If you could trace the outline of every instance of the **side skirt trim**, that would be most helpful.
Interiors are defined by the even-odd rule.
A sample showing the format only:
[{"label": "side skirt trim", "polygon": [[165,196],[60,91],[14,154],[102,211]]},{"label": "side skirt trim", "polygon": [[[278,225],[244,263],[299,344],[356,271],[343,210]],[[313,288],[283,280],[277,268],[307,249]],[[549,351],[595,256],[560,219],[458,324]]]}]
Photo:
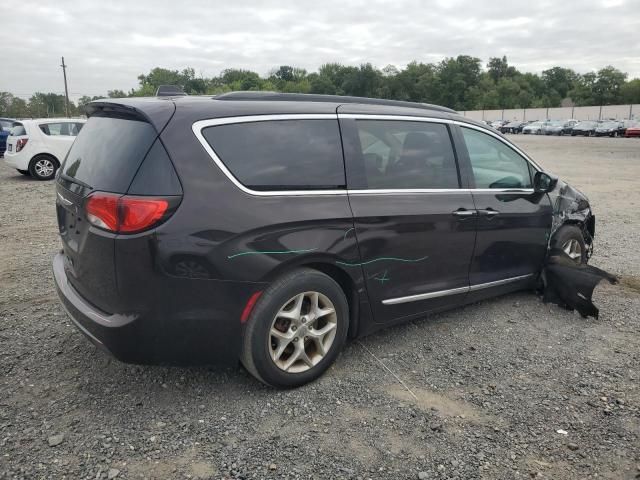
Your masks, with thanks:
[{"label": "side skirt trim", "polygon": [[534,274],[528,274],[519,276],[486,283],[446,290],[425,293],[401,297],[386,299],[381,302],[385,305],[392,305],[424,300],[452,295],[455,295],[499,286],[523,280],[534,276]]}]

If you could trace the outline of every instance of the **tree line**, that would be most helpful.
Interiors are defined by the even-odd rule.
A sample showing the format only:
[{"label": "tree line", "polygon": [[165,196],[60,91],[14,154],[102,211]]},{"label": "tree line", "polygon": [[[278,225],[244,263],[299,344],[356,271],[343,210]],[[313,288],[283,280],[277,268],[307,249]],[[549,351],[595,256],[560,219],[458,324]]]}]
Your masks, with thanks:
[{"label": "tree line", "polygon": [[[231,91],[243,90],[348,95],[431,103],[449,107],[458,111],[569,106],[604,105],[640,103],[640,79],[628,79],[628,74],[610,65],[597,71],[580,74],[571,69],[558,66],[545,70],[540,74],[522,72],[508,63],[506,56],[490,58],[484,69],[481,59],[465,55],[453,58],[446,58],[438,63],[412,62],[402,69],[391,65],[379,69],[368,63],[357,66],[349,66],[336,63],[323,64],[316,72],[285,65],[277,67],[266,76],[244,69],[226,69],[218,76],[208,78],[196,75],[195,69],[171,70],[158,67],[138,77],[139,86],[127,92],[120,90],[109,90],[105,96],[82,96],[77,103],[71,102],[69,108],[72,115],[82,114],[84,105],[93,100],[106,97],[113,98],[144,96],[154,96],[159,85],[178,85],[189,95],[213,95]],[[0,115],[15,118],[65,115],[64,95],[52,93],[35,93],[27,101],[8,92],[0,92]]]}]

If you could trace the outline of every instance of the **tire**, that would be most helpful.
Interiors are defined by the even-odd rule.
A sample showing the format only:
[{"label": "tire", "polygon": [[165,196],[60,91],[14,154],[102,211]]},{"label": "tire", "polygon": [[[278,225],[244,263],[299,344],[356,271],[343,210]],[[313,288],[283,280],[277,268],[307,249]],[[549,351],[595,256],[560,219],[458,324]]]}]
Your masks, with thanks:
[{"label": "tire", "polygon": [[30,176],[30,174],[29,170],[26,170],[16,169],[19,173],[26,176]]},{"label": "tire", "polygon": [[[314,380],[323,374],[336,359],[346,340],[349,320],[349,308],[345,294],[340,286],[328,276],[315,270],[307,269],[300,269],[280,277],[262,293],[250,316],[244,332],[241,362],[250,373],[265,384],[280,388],[291,388],[298,387]],[[320,310],[329,311],[332,307],[334,312],[321,315],[314,319],[312,306],[315,293]],[[313,338],[320,331],[326,331],[325,336]],[[328,350],[322,356],[320,345]],[[296,360],[298,352],[303,352],[304,356]],[[292,317],[286,318],[278,314],[285,314]],[[298,305],[298,311],[301,315],[294,314]],[[280,332],[275,337],[272,332]]]},{"label": "tire", "polygon": [[[586,246],[582,232],[576,225],[564,225],[555,234],[552,241],[552,247],[561,249],[570,256],[570,258],[578,264],[586,264],[587,258],[587,251]],[[573,247],[579,248],[579,252],[575,249]],[[573,256],[577,254],[578,252],[580,256]]]},{"label": "tire", "polygon": [[54,157],[44,154],[34,156],[29,165],[29,172],[31,176],[38,180],[44,181],[53,179],[59,166],[58,162]]}]

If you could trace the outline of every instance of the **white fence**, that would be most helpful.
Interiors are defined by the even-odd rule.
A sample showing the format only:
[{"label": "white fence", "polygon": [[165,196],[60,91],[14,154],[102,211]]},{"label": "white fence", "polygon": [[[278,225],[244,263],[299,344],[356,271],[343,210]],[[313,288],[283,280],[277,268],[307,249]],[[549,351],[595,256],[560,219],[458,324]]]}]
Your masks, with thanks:
[{"label": "white fence", "polygon": [[618,105],[575,107],[541,108],[519,109],[487,110],[465,111],[460,113],[467,117],[478,121],[487,120],[491,121],[500,120],[518,120],[522,121],[533,120],[544,120],[548,119],[555,120],[571,119],[584,120],[619,119],[640,119],[640,104],[632,105]]}]

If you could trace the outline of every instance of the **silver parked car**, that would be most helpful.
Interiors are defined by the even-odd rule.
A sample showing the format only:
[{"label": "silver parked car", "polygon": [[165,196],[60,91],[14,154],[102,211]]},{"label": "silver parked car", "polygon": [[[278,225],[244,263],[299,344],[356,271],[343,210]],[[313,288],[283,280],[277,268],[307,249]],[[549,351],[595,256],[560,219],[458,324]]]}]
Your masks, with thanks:
[{"label": "silver parked car", "polygon": [[548,121],[550,122],[545,122],[540,132],[547,135],[562,135],[564,125],[564,121]]},{"label": "silver parked car", "polygon": [[523,134],[542,134],[542,129],[545,125],[548,122],[539,121],[535,121],[525,126],[522,131]]}]

